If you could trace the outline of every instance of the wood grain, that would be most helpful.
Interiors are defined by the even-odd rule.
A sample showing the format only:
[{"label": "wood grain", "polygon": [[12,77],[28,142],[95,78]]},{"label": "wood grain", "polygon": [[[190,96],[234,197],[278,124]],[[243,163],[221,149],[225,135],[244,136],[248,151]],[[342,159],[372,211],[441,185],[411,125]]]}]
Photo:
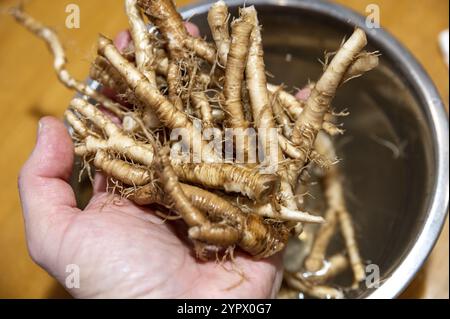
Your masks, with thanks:
[{"label": "wood grain", "polygon": [[[38,119],[45,114],[61,117],[69,101],[73,94],[58,83],[53,73],[49,71],[51,67],[51,58],[43,44],[22,28],[17,26],[12,20],[1,12],[0,17],[0,161],[2,190],[0,194],[0,253],[0,298],[60,298],[68,296],[60,286],[41,269],[32,262],[27,253],[19,199],[16,185],[18,173],[33,147]],[[128,25],[123,12],[123,0],[83,0],[35,0],[27,2],[27,10],[39,19],[57,30],[65,44],[70,62],[69,69],[76,78],[83,79],[88,72],[89,62],[95,54],[95,45],[98,32],[112,36]],[[448,72],[440,55],[436,40],[438,32],[448,27],[448,2],[444,0],[417,1],[403,0],[394,1],[386,0],[376,0],[381,10],[381,23],[410,49],[431,75],[446,103],[448,102]],[[405,292],[404,297],[435,297],[448,298],[448,222],[437,246],[427,264],[409,289]],[[68,3],[79,4],[81,11],[81,29],[67,29],[64,24],[66,17],[65,8]],[[338,0],[343,4],[363,13],[367,4],[375,1],[357,0]],[[17,2],[7,0],[0,3],[0,12]],[[191,1],[177,1],[178,5],[184,5]]]}]

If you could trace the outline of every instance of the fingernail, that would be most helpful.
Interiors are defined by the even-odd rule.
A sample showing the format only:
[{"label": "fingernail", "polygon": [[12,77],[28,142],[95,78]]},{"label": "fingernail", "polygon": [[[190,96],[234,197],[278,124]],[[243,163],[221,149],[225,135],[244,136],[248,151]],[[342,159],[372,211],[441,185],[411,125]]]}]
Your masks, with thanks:
[{"label": "fingernail", "polygon": [[127,49],[127,48],[130,44],[132,40],[129,31],[121,31],[116,37],[114,41],[114,43],[116,47],[121,53],[125,50]]},{"label": "fingernail", "polygon": [[45,128],[45,123],[42,118],[40,121],[39,119],[38,126],[37,135],[37,139],[38,141],[43,132]]}]

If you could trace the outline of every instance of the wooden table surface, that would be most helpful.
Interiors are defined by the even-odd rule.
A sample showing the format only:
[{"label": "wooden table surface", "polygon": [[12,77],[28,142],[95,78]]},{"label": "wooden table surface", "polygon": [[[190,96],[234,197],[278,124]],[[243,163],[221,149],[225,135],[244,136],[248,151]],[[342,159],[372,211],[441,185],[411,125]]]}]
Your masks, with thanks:
[{"label": "wooden table surface", "polygon": [[[0,161],[2,189],[0,195],[0,298],[44,298],[67,297],[65,291],[41,269],[32,262],[27,253],[16,182],[19,169],[33,148],[37,121],[43,115],[61,116],[73,94],[58,83],[54,74],[51,70],[51,58],[44,45],[19,26],[13,23],[12,19],[4,14],[4,9],[19,1],[5,0],[0,2]],[[27,10],[37,18],[54,27],[59,33],[65,44],[70,62],[69,69],[76,78],[83,79],[88,72],[89,63],[95,55],[95,43],[99,32],[111,36],[127,26],[122,0],[35,0],[26,2]],[[339,0],[337,1],[363,14],[368,3],[376,3],[380,6],[381,24],[410,49],[430,74],[448,107],[449,93],[448,70],[445,66],[437,44],[437,34],[448,26],[448,13],[449,5],[447,0]],[[448,261],[449,243],[448,220],[438,243],[426,265],[402,297],[423,298],[449,298],[449,265]],[[65,10],[68,3],[79,4],[81,11],[81,29],[66,29],[65,24],[66,15]],[[178,1],[178,5],[183,5],[192,1]]]}]

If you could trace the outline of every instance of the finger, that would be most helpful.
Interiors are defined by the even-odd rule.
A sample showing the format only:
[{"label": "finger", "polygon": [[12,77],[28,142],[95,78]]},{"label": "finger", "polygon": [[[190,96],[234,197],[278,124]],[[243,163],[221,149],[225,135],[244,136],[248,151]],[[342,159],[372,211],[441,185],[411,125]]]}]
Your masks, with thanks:
[{"label": "finger", "polygon": [[50,229],[57,230],[68,220],[70,215],[77,211],[75,195],[68,181],[72,172],[73,161],[74,157],[72,141],[63,123],[55,118],[47,117],[39,121],[38,139],[34,150],[22,169],[19,178],[19,189],[27,234],[32,242],[48,233]]},{"label": "finger", "polygon": [[132,41],[132,38],[130,33],[128,30],[124,30],[124,31],[119,32],[114,40],[114,44],[118,50],[122,53],[129,47]]},{"label": "finger", "polygon": [[298,100],[305,101],[308,99],[311,93],[311,87],[307,86],[302,89],[298,90],[298,91],[295,96]]},{"label": "finger", "polygon": [[96,172],[95,174],[93,186],[93,196],[104,193],[106,192],[107,183],[107,179],[105,175],[101,172]]},{"label": "finger", "polygon": [[198,27],[194,24],[190,22],[185,22],[185,25],[186,29],[191,36],[196,37],[200,37],[200,31]]}]

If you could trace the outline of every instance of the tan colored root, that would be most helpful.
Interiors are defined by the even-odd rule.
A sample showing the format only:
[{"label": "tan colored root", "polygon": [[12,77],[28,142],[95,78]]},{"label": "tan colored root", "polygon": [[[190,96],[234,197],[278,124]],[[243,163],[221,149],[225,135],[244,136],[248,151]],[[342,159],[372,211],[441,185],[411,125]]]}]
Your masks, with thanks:
[{"label": "tan colored root", "polygon": [[161,76],[167,77],[168,72],[169,68],[169,60],[165,54],[161,57],[158,57],[156,63],[157,63],[156,70],[157,74]]},{"label": "tan colored root", "polygon": [[[279,86],[271,84],[267,84],[267,88],[270,93],[275,94],[280,106],[288,112],[290,117],[294,120],[297,120],[303,110],[304,102],[299,101],[292,95],[285,91]],[[343,130],[339,129],[336,125],[331,122],[333,118],[332,114],[326,114],[322,129],[332,136],[343,133]],[[165,55],[159,58],[157,65],[157,73],[167,78],[169,61]],[[207,74],[200,72],[197,81],[202,84],[207,85],[211,83],[211,77]],[[218,115],[214,117],[216,122],[222,122],[225,115],[222,110],[213,109],[213,112]],[[289,131],[291,132],[294,125],[294,123],[291,123]],[[275,115],[278,112],[272,111]],[[285,136],[290,136],[290,133]]]},{"label": "tan colored root", "polygon": [[[196,208],[206,213],[211,220],[218,222],[225,221],[238,228],[243,222],[243,218],[241,210],[237,207],[228,203],[218,196],[201,188],[183,183],[179,183],[183,191]],[[140,205],[147,205],[155,203],[163,205],[168,205],[170,202],[158,186],[153,183],[140,188],[136,191],[132,198],[133,201]]]},{"label": "tan colored root", "polygon": [[290,173],[290,180],[292,184],[296,181],[301,170],[310,159],[311,152],[313,151],[316,137],[322,127],[326,113],[338,87],[339,86],[346,71],[357,55],[367,43],[365,33],[360,29],[356,29],[352,36],[347,40],[336,54],[331,62],[315,86],[312,88],[311,93],[300,116],[295,123],[291,138],[292,143],[299,149],[299,156],[291,166]]},{"label": "tan colored root", "polygon": [[[110,40],[100,35],[99,44],[99,53],[107,58],[110,63],[117,69],[133,91],[136,97],[147,107],[151,108],[155,113],[163,125],[170,129],[182,128],[188,131],[192,137],[194,130],[193,124],[187,114],[179,110],[162,95],[158,90],[153,88],[142,74],[130,63],[123,58]],[[206,142],[202,141],[202,150],[210,151],[210,153],[203,153],[202,159],[208,162],[219,162],[220,158],[208,148]]]},{"label": "tan colored root", "polygon": [[[354,78],[359,77],[375,68],[379,63],[379,59],[377,51],[372,53],[363,51],[354,57],[345,73],[342,77],[338,85],[340,85]],[[293,120],[297,121],[302,113],[307,101],[299,101],[297,98],[283,90],[278,86],[268,84],[268,88],[271,93],[275,95],[280,104],[289,114]],[[334,123],[332,123],[333,115],[329,113],[325,113],[323,120],[322,129],[329,134],[333,136],[336,135],[343,134],[343,130],[336,127]],[[311,82],[306,88],[313,90],[317,83]],[[326,63],[324,65],[324,71],[325,73],[328,67]]]},{"label": "tan colored root", "polygon": [[[132,160],[147,166],[149,167],[153,164],[154,158],[153,149],[147,144],[135,141],[134,139],[128,136],[114,123],[97,108],[91,104],[84,100],[75,98],[70,104],[71,107],[87,119],[93,122],[96,126],[104,131],[107,137],[107,140],[105,144],[108,149],[124,155]],[[98,147],[91,146],[89,143],[89,139],[86,139],[86,143],[87,151],[94,153],[98,150]]]},{"label": "tan colored root", "polygon": [[287,285],[292,288],[298,291],[306,294],[312,297],[323,299],[343,299],[344,295],[342,291],[332,287],[323,285],[315,285],[304,278],[299,274],[293,274],[286,271],[284,273],[284,279]]},{"label": "tan colored root", "polygon": [[92,64],[90,70],[90,77],[95,80],[101,84],[105,87],[110,89],[119,95],[125,95],[128,90],[128,86],[121,76],[114,68],[105,58],[101,56],[97,56],[95,60]]},{"label": "tan colored root", "polygon": [[176,60],[185,57],[185,48],[194,52],[211,64],[215,64],[216,54],[215,48],[201,38],[194,38],[188,34],[181,16],[176,9],[174,3],[170,0],[138,0],[140,7],[144,10],[150,21],[154,23],[165,40],[166,40],[169,53],[172,60]]},{"label": "tan colored root", "polygon": [[170,58],[175,60],[184,57],[186,53],[185,49],[191,50],[197,55],[211,64],[214,64],[216,60],[216,52],[215,48],[203,39],[193,37],[188,34],[181,16],[176,9],[176,8],[172,0],[138,0],[139,6],[142,8],[149,19],[157,28],[167,43],[167,47],[170,54]]},{"label": "tan colored root", "polygon": [[122,118],[123,114],[122,107],[120,104],[116,103],[103,95],[92,89],[87,85],[74,79],[66,69],[66,56],[62,45],[56,33],[51,29],[43,25],[30,16],[28,15],[19,8],[14,8],[10,10],[10,14],[16,19],[16,21],[22,25],[31,32],[46,42],[54,57],[54,61],[53,66],[59,79],[67,88],[75,90],[82,94],[92,98],[119,117]]},{"label": "tan colored root", "polygon": [[181,80],[181,73],[179,64],[173,60],[169,62],[167,78],[168,88],[168,97],[170,101],[179,111],[183,111],[184,109],[183,103],[180,96]]},{"label": "tan colored root", "polygon": [[244,230],[245,220],[243,213],[237,207],[230,205],[219,197],[205,190],[190,185],[182,184],[182,188],[190,199],[194,206],[208,214],[209,219],[217,223],[224,222],[229,226],[228,228],[218,225],[213,228],[204,227],[190,230],[190,237],[224,247],[232,246],[240,242]]},{"label": "tan colored root", "polygon": [[271,218],[275,220],[290,221],[303,223],[320,224],[324,223],[324,219],[320,216],[315,216],[308,213],[296,210],[292,210],[288,208],[282,206],[276,211],[272,204],[267,204],[265,205],[259,205],[253,208],[253,211],[257,214],[264,217]]},{"label": "tan colored root", "polygon": [[82,138],[86,138],[90,133],[88,129],[84,123],[70,110],[66,110],[64,114],[65,118],[69,124],[72,129]]},{"label": "tan colored root", "polygon": [[[304,154],[301,149],[293,145],[284,135],[278,134],[278,142],[281,149],[284,154],[290,158],[294,160],[303,160],[303,156]],[[309,160],[317,165],[322,168],[327,168],[336,163],[337,159],[326,158],[314,150],[310,151]]]},{"label": "tan colored root", "polygon": [[[284,249],[288,239],[288,231],[283,224],[271,224],[265,223],[261,217],[254,214],[249,214],[246,219],[244,229],[247,230],[243,232],[240,242],[240,247],[244,250],[248,252],[256,258],[266,258]],[[279,228],[275,228],[276,225]]]},{"label": "tan colored root", "polygon": [[[142,119],[145,127],[153,129],[161,126],[160,122],[152,110],[147,107],[143,106],[141,102],[136,99],[132,91],[128,87],[127,83],[123,79],[120,73],[102,56],[97,56],[95,62],[91,65],[90,74],[91,78],[97,81],[105,87],[108,88],[114,92],[123,100],[133,105],[137,110],[142,111]],[[134,132],[139,130],[139,125],[132,116],[126,114],[123,118],[123,126],[125,131],[130,132]]]},{"label": "tan colored root", "polygon": [[293,120],[298,119],[303,111],[304,105],[305,103],[302,101],[300,101],[291,94],[283,90],[281,86],[274,85],[272,84],[268,84],[268,90],[272,93],[279,103],[288,113]]},{"label": "tan colored root", "polygon": [[343,237],[345,241],[352,269],[354,275],[355,283],[359,283],[365,279],[365,271],[364,267],[359,250],[358,244],[356,240],[355,232],[353,223],[352,218],[347,209],[343,209],[338,211],[338,216]]},{"label": "tan colored root", "polygon": [[96,155],[97,151],[113,151],[115,150],[111,150],[106,140],[97,137],[91,136],[86,136],[82,144],[75,146],[75,154],[78,156],[83,157]]},{"label": "tan colored root", "polygon": [[290,180],[289,173],[290,173],[287,169],[283,169],[278,172],[278,173],[280,177],[280,190],[278,194],[278,198],[281,204],[286,207],[292,210],[296,210],[298,208],[296,203],[292,185],[289,180]]},{"label": "tan colored root", "polygon": [[[179,43],[183,42],[185,46],[194,51],[201,57],[205,59],[212,64],[214,63],[216,53],[213,47],[211,46],[202,39],[189,37],[184,27],[180,27],[182,23],[182,19],[176,11],[171,1],[161,1],[161,5],[155,5],[155,1],[143,0],[139,3],[146,11],[152,20],[152,10],[158,12],[153,15],[153,20],[158,21],[154,23],[161,29],[161,33],[167,37],[171,42],[178,43],[175,47],[180,47]],[[327,122],[324,129],[328,131],[333,135],[342,133],[342,131],[338,129],[331,123]],[[239,111],[242,108],[233,108],[233,105],[231,108],[236,111],[238,116],[236,121],[245,124],[243,113]],[[176,21],[171,24],[165,23],[162,17]],[[174,26],[178,24],[178,32],[174,32]],[[242,10],[244,16],[246,13],[247,7]],[[247,127],[246,125],[234,126],[231,127]],[[162,31],[166,29],[170,31]]]},{"label": "tan colored root", "polygon": [[[245,71],[255,125],[260,130],[266,130],[266,134],[259,135],[263,140],[261,141],[264,146],[264,155],[268,160],[271,155],[270,150],[272,145],[278,145],[275,134],[275,141],[268,130],[275,127],[275,123],[270,105],[269,94],[267,90],[267,82],[265,73],[264,56],[262,45],[261,33],[255,8],[252,6],[242,10],[241,15],[241,21],[235,21],[233,26],[232,43],[228,58],[227,70],[233,65],[234,50],[243,54],[247,53],[248,57]],[[280,183],[280,190],[279,194],[281,202],[289,209],[293,211],[297,209],[292,188],[287,179],[286,172],[281,171],[279,174],[281,178]],[[250,23],[253,27],[250,34],[249,43],[243,42],[239,45],[249,45],[248,52],[242,52],[244,47],[238,48],[234,47],[240,38],[240,27],[235,24],[241,23],[245,26]],[[278,160],[282,159],[280,149],[278,152]],[[247,41],[247,36],[240,41]]]},{"label": "tan colored root", "polygon": [[225,164],[212,164],[204,163],[194,164],[189,163],[174,165],[174,170],[181,181],[198,184],[208,188],[219,189],[223,189],[228,192],[235,192],[240,193],[250,198],[262,203],[270,201],[273,195],[277,193],[280,185],[280,180],[278,176],[273,174],[262,174],[255,172],[251,169],[237,165]]},{"label": "tan colored root", "polygon": [[372,53],[364,51],[359,54],[356,59],[349,68],[344,76],[343,83],[355,78],[359,77],[377,67],[379,63],[379,59],[377,51]]},{"label": "tan colored root", "polygon": [[[234,245],[238,239],[238,234],[236,230],[227,225],[211,224],[204,213],[197,209],[183,191],[183,190],[172,168],[169,156],[169,147],[162,149],[159,154],[160,163],[162,171],[160,175],[161,181],[165,195],[169,198],[171,205],[183,219],[190,228],[188,232],[189,236],[194,242],[195,247],[204,246],[201,242],[206,241],[213,245],[216,244],[228,246]],[[203,254],[197,254],[200,259],[207,259]]]},{"label": "tan colored root", "polygon": [[204,128],[208,128],[213,127],[214,120],[210,103],[209,102],[208,98],[205,93],[201,92],[193,92],[190,97],[191,99],[192,104],[199,114]]},{"label": "tan colored root", "polygon": [[167,43],[167,48],[172,59],[177,59],[184,56],[184,41],[188,36],[184,23],[174,4],[171,0],[138,0],[138,4],[142,8],[149,19],[157,28]]},{"label": "tan colored root", "polygon": [[138,70],[143,73],[151,85],[157,88],[156,77],[153,64],[155,59],[153,53],[154,49],[150,39],[150,35],[147,29],[147,26],[143,19],[141,12],[137,4],[138,0],[125,0],[125,7],[130,26],[130,31],[134,44],[136,65]]},{"label": "tan colored root", "polygon": [[[352,35],[343,45],[336,54],[321,77],[313,88],[310,95],[305,104],[303,111],[300,115],[295,124],[292,136],[292,142],[296,145],[301,145],[307,153],[312,149],[315,140],[315,136],[322,127],[325,115],[329,109],[330,104],[336,93],[336,91],[351,64],[367,43],[365,33],[360,29],[356,29]],[[313,134],[312,138],[308,137],[305,139],[305,132]]]},{"label": "tan colored root", "polygon": [[348,258],[342,254],[336,254],[325,260],[324,265],[321,269],[315,272],[311,272],[303,273],[302,276],[307,280],[313,283],[320,284],[331,280],[339,275],[349,268],[349,263]]},{"label": "tan colored root", "polygon": [[[139,7],[136,0],[125,0],[125,9],[130,25],[130,31],[133,40],[135,52],[135,61],[137,69],[146,77],[150,85],[157,89],[158,87],[156,79],[156,74],[154,64],[155,60],[154,53],[154,47],[152,43],[150,35],[148,31]],[[155,128],[162,126],[157,117],[152,109],[146,106],[143,111],[143,120],[146,127]],[[140,127],[132,117],[128,117],[123,121],[128,125],[124,126],[127,131],[136,131]]]},{"label": "tan colored root", "polygon": [[214,225],[195,226],[190,228],[188,232],[190,238],[222,247],[227,247],[235,245],[239,240],[239,232],[235,229],[227,225],[213,224]]},{"label": "tan colored root", "polygon": [[[201,242],[205,241],[213,245],[233,246],[238,240],[238,231],[227,225],[211,224],[204,213],[197,209],[184,192],[172,168],[169,156],[170,149],[168,147],[163,149],[159,152],[159,156],[162,172],[160,176],[163,188],[165,194],[170,200],[171,205],[183,219],[189,227],[188,235],[194,242],[195,248],[199,245],[204,246]],[[197,254],[200,259],[207,259],[201,254]]]},{"label": "tan colored root", "polygon": [[[262,44],[261,32],[255,8],[252,6],[245,9],[246,13],[253,25],[253,29],[250,36],[250,45],[247,62],[246,71],[246,83],[248,88],[251,104],[254,123],[258,130],[275,129],[275,122],[270,103],[269,94],[267,88],[267,81],[265,71],[264,54]],[[265,159],[269,157],[271,145],[278,145],[277,136],[272,134],[262,134],[259,141],[264,147],[263,151]]]},{"label": "tan colored root", "polygon": [[[328,206],[325,215],[325,223],[321,226],[317,233],[310,253],[305,260],[305,269],[310,272],[318,272],[324,265],[326,252],[330,242],[336,231],[338,221],[337,217],[338,211],[343,205],[342,198],[336,191],[335,185],[326,175],[323,180],[324,194]],[[317,151],[330,160],[337,158],[331,139],[325,135],[319,133],[316,140],[315,147]],[[331,166],[326,174],[331,174],[336,171],[336,167]]]},{"label": "tan colored root", "polygon": [[322,125],[322,129],[331,136],[343,135],[345,132],[345,130],[336,126],[336,125],[330,122],[324,121]]},{"label": "tan colored root", "polygon": [[293,159],[301,159],[303,155],[299,148],[295,147],[284,135],[279,134],[278,137],[278,142],[280,147],[284,154]]},{"label": "tan colored root", "polygon": [[314,241],[312,249],[310,253],[305,261],[305,267],[307,271],[312,272],[316,272],[320,270],[324,265],[325,257],[327,248],[332,237],[336,233],[337,219],[337,213],[335,209],[329,208],[325,215],[325,223],[321,227],[318,232]]},{"label": "tan colored root", "polygon": [[[265,158],[268,159],[273,155],[270,154],[273,144],[278,150],[278,160],[282,160],[282,154],[277,141],[277,135],[273,135],[269,130],[275,128],[275,123],[270,103],[269,94],[267,88],[267,81],[265,73],[264,55],[262,47],[262,41],[260,28],[255,8],[252,6],[242,10],[242,20],[254,26],[250,33],[248,55],[246,70],[246,81],[249,92],[254,122],[259,131],[263,130],[265,134],[260,135],[261,142],[264,147],[263,153]],[[281,170],[279,174],[281,178],[280,185],[280,195],[282,203],[289,209],[294,210],[297,208],[295,203],[292,188],[287,178],[287,172]],[[234,40],[233,42],[228,59],[227,69],[230,66]],[[233,35],[237,31],[233,28]],[[270,160],[267,164],[271,165]]]},{"label": "tan colored root", "polygon": [[[279,108],[286,111],[289,115],[294,121],[298,120],[302,112],[305,105],[305,101],[299,101],[296,97],[285,91],[279,86],[268,84],[268,90],[273,96],[272,108],[275,115],[281,114],[283,117],[282,122],[278,124],[283,126],[283,132],[287,129],[287,133],[284,133],[286,137],[291,138],[292,133],[294,124],[289,121],[289,125],[287,125],[288,121]],[[323,130],[332,136],[343,134],[343,130],[337,127],[333,122],[333,115],[329,113],[324,115],[324,120],[322,126],[322,130]],[[315,83],[311,83],[308,87],[313,87]]]},{"label": "tan colored root", "polygon": [[148,170],[128,163],[122,160],[112,159],[105,151],[99,150],[96,153],[94,160],[94,166],[103,171],[107,175],[128,185],[141,186],[148,184],[151,180],[151,176]]},{"label": "tan colored root", "polygon": [[[358,283],[365,279],[365,272],[364,267],[356,239],[355,232],[351,216],[347,209],[341,175],[338,165],[333,165],[326,173],[324,179],[325,191],[325,195],[329,204],[329,208],[334,210],[340,225],[342,235],[344,239],[349,257],[351,267],[353,271],[355,282]],[[326,135],[319,135],[316,144],[316,149],[327,157],[337,157],[331,140]],[[328,245],[329,239],[325,236],[321,241],[323,246]],[[323,251],[327,247],[322,247]]]},{"label": "tan colored root", "polygon": [[227,59],[231,41],[230,38],[228,23],[228,16],[229,18],[228,7],[224,1],[218,1],[212,5],[209,11],[208,16],[208,21],[212,35],[216,45],[218,58],[221,65],[224,66],[227,64]]},{"label": "tan colored root", "polygon": [[[156,72],[157,74],[166,78],[168,76],[169,70],[169,59],[165,53],[166,52],[157,51],[156,55]],[[212,81],[211,76],[208,74],[204,72],[198,72],[197,81],[200,84],[207,87]]]},{"label": "tan colored root", "polygon": [[231,28],[232,28],[231,43],[227,59],[227,63],[225,71],[225,79],[223,92],[225,99],[224,109],[226,114],[226,120],[229,127],[236,128],[248,128],[248,123],[245,118],[242,100],[242,84],[244,80],[244,73],[246,66],[246,62],[250,46],[250,36],[253,29],[253,25],[251,17],[247,12],[248,8],[241,10],[241,17],[233,22]]},{"label": "tan colored root", "polygon": [[277,93],[271,95],[272,102],[271,100],[272,111],[275,119],[275,120],[279,127],[281,127],[284,137],[285,137],[289,139],[292,133],[293,128],[293,124],[276,97]]},{"label": "tan colored root", "polygon": [[168,214],[160,211],[156,209],[152,211],[154,214],[161,218],[165,221],[171,221],[178,220],[182,219],[182,217],[176,214],[174,215],[169,215],[170,213]]},{"label": "tan colored root", "polygon": [[[238,207],[231,204],[227,201],[218,196],[203,189],[193,186],[185,184],[180,184],[183,191],[196,208],[208,214],[209,219],[218,222],[226,222],[238,231],[238,239],[236,242],[242,249],[259,258],[265,258],[283,249],[286,243],[288,234],[287,230],[281,224],[278,229],[270,224],[265,223],[262,218],[252,213],[243,213]],[[132,200],[141,205],[145,205],[154,203],[167,204],[164,196],[154,184],[148,184],[145,187],[138,189]],[[214,244],[227,247],[230,243],[230,237],[226,238],[221,237],[213,239],[213,237],[225,232],[230,234],[230,230],[225,230],[222,228],[211,228],[207,225],[202,228],[196,228],[190,232],[194,239],[203,239],[208,238],[209,241],[214,240]],[[235,238],[233,234],[231,238]]]},{"label": "tan colored root", "polygon": [[288,208],[277,202],[271,202],[264,204],[258,203],[246,197],[239,196],[239,197],[226,196],[226,200],[235,205],[239,206],[244,212],[249,213],[253,213],[266,218],[273,220],[290,222],[297,223],[305,223],[320,224],[324,222],[324,219],[320,216],[312,215],[306,212],[301,211],[297,209],[292,209]]},{"label": "tan colored root", "polygon": [[161,94],[158,90],[151,86],[147,79],[130,63],[124,59],[112,43],[112,41],[100,35],[99,44],[99,54],[103,55],[116,69],[121,75],[128,85],[130,89],[132,89],[137,98],[144,104],[152,108],[164,125],[171,129],[178,128],[188,128],[193,126],[187,115],[180,111]]},{"label": "tan colored root", "polygon": [[175,173],[172,168],[169,156],[169,148],[163,148],[159,153],[159,159],[162,172],[161,171],[160,177],[165,193],[170,199],[176,211],[183,219],[189,227],[208,225],[209,222],[205,215],[192,204],[183,191],[179,183]]},{"label": "tan colored root", "polygon": [[184,45],[188,50],[192,51],[199,57],[200,57],[209,63],[209,64],[214,65],[216,61],[216,51],[214,47],[212,45],[201,38],[193,37],[188,35],[184,40]]}]

